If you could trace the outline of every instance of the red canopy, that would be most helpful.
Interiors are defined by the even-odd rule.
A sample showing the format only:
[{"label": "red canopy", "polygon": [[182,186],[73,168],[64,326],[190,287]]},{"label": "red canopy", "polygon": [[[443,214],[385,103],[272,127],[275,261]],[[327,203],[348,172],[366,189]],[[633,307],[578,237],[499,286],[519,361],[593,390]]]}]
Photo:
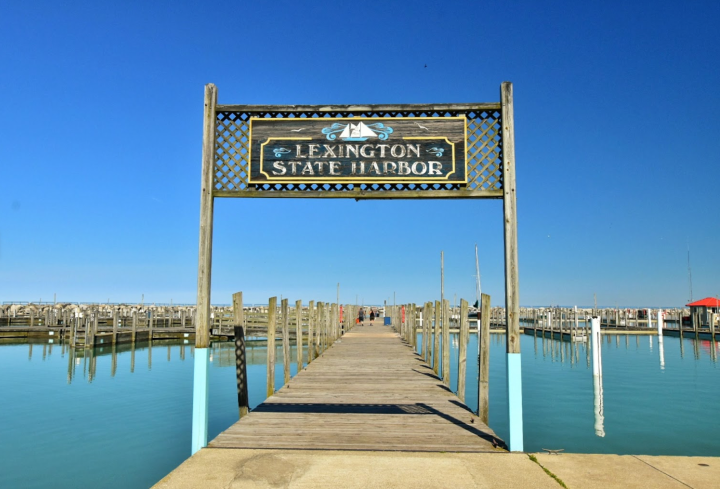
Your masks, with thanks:
[{"label": "red canopy", "polygon": [[705,306],[706,307],[720,307],[720,299],[711,297],[708,297],[701,300],[686,304],[686,306],[693,307]]}]

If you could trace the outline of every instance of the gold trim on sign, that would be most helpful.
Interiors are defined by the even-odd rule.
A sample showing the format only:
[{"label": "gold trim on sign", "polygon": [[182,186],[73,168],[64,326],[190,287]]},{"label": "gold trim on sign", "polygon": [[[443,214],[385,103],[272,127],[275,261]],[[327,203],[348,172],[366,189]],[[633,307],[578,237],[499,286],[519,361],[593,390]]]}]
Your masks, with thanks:
[{"label": "gold trim on sign", "polygon": [[[468,179],[467,170],[467,116],[437,117],[350,117],[306,118],[278,118],[250,117],[249,124],[248,164],[247,168],[248,184],[256,184],[291,183],[295,184],[302,183],[309,185],[316,184],[322,185],[345,182],[357,182],[370,185],[377,183],[387,184],[400,183],[412,183],[416,184],[431,183],[438,183],[467,184]],[[456,120],[463,120],[464,127],[465,163],[465,174],[464,179],[449,181],[450,175],[456,172],[456,158],[455,143],[451,142],[447,136],[425,137],[421,136],[413,137],[402,137],[403,140],[421,139],[444,140],[452,146],[452,171],[442,178],[434,177],[423,178],[411,177],[338,177],[288,178],[272,177],[263,171],[264,161],[264,146],[273,140],[313,140],[313,137],[273,137],[260,144],[260,173],[266,176],[267,180],[253,182],[251,174],[252,150],[253,145],[252,132],[252,124],[254,120],[261,121],[277,121],[297,123],[302,123],[320,121],[326,122],[341,120],[363,121],[368,120],[378,122],[384,121],[411,120],[435,120],[439,121]]]}]

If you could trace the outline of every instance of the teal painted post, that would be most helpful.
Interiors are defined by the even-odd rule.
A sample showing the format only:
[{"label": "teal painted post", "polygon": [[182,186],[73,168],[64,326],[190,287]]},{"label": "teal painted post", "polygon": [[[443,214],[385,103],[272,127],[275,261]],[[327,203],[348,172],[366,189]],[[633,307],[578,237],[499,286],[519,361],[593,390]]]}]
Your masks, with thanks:
[{"label": "teal painted post", "polygon": [[194,356],[194,374],[193,405],[192,428],[192,454],[207,446],[208,408],[208,382],[209,348],[196,348]]}]

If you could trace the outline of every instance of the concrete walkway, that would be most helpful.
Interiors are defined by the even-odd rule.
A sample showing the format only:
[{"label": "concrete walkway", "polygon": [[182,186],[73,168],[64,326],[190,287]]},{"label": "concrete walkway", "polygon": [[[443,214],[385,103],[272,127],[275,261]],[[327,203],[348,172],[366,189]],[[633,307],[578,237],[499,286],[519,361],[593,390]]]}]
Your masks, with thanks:
[{"label": "concrete walkway", "polygon": [[205,448],[196,454],[153,487],[159,488],[218,488],[241,489],[278,488],[346,488],[350,489],[421,488],[558,488],[563,486],[544,471],[543,466],[571,489],[594,488],[720,488],[720,459],[709,457],[666,457],[566,454],[558,455],[536,454],[537,464],[525,453],[453,453],[276,450],[260,450]]}]

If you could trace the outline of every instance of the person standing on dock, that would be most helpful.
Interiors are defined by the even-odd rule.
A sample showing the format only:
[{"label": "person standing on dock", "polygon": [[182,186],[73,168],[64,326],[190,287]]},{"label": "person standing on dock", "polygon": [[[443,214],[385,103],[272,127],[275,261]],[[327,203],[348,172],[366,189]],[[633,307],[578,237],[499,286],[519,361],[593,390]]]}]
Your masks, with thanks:
[{"label": "person standing on dock", "polygon": [[359,308],[358,317],[358,322],[361,327],[364,320],[364,308],[362,307]]},{"label": "person standing on dock", "polygon": [[375,312],[373,308],[371,308],[370,313],[370,323],[372,327],[373,323],[373,322],[375,318]]}]

